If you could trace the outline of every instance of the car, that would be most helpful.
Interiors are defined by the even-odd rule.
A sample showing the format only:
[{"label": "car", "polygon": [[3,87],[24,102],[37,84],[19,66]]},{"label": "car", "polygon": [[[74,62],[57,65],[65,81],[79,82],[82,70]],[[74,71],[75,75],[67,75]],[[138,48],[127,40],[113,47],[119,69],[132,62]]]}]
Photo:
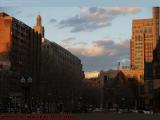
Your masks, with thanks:
[{"label": "car", "polygon": [[131,112],[136,113],[138,113],[138,110],[134,109],[132,109]]},{"label": "car", "polygon": [[104,109],[100,108],[96,108],[92,111],[95,112],[104,112]]},{"label": "car", "polygon": [[153,111],[145,110],[143,110],[143,113],[146,114],[153,114]]}]

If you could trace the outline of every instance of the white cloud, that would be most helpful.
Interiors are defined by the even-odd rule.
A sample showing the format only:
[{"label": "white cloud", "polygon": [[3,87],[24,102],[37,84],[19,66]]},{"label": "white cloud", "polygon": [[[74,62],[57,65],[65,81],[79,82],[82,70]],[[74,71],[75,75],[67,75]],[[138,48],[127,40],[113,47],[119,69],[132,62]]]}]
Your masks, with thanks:
[{"label": "white cloud", "polygon": [[49,21],[49,23],[54,23],[58,21],[55,19],[55,18],[51,18]]},{"label": "white cloud", "polygon": [[121,61],[124,65],[129,64],[129,40],[121,40],[118,42],[116,42],[110,39],[106,38],[102,39],[93,41],[90,45],[84,46],[68,46],[68,50],[70,50],[70,51],[81,59],[84,66],[84,70],[96,70],[107,69],[114,68],[116,67],[118,62]]},{"label": "white cloud", "polygon": [[85,42],[75,42],[77,43],[73,43],[72,45],[80,46],[84,46],[88,44]]},{"label": "white cloud", "polygon": [[74,47],[68,48],[74,53],[79,54],[83,56],[93,57],[103,55],[103,50],[104,52],[103,48],[98,47],[94,47],[92,46],[87,48],[83,47]]},{"label": "white cloud", "polygon": [[71,42],[77,39],[74,37],[66,37],[61,41],[66,43]]},{"label": "white cloud", "polygon": [[78,14],[68,19],[66,19],[62,20],[59,24],[59,28],[70,27],[71,27],[71,32],[89,31],[93,31],[100,28],[110,26],[112,25],[112,20],[121,15],[135,14],[140,12],[141,10],[140,8],[136,7],[121,7],[103,8],[92,7],[90,8],[86,7],[82,7],[80,11],[80,14]]},{"label": "white cloud", "polygon": [[115,7],[113,8],[112,9],[112,13],[117,14],[135,14],[140,12],[141,10],[141,8],[137,7]]},{"label": "white cloud", "polygon": [[119,43],[112,41],[114,40],[103,39],[101,40],[97,40],[93,41],[91,45],[88,47],[70,47],[69,49],[74,52],[74,53],[79,54],[83,56],[88,56],[93,57],[98,56],[102,56],[104,55],[109,57],[110,56],[117,56],[115,55],[126,53],[129,49],[129,40],[125,40],[118,42]]}]

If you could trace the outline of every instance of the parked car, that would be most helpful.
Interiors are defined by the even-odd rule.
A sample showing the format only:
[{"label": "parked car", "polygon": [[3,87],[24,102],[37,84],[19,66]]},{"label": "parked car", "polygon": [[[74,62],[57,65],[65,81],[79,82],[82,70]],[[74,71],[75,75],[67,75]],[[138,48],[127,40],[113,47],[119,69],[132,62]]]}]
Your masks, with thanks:
[{"label": "parked car", "polygon": [[96,108],[92,111],[95,112],[104,112],[104,109],[100,108]]}]

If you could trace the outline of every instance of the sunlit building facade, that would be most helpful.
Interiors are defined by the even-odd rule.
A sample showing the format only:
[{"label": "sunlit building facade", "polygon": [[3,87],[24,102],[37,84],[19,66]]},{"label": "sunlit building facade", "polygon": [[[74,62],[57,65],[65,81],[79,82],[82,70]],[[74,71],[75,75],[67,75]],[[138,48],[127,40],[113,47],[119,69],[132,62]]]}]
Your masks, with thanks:
[{"label": "sunlit building facade", "polygon": [[154,7],[153,10],[153,17],[149,19],[137,19],[132,21],[132,37],[130,43],[130,60],[131,68],[134,69],[143,69],[145,68],[145,64],[150,63],[152,62],[153,58],[153,50],[154,50],[158,39],[158,35],[159,31],[158,30],[159,24],[157,20],[158,17],[159,19],[159,7]]},{"label": "sunlit building facade", "polygon": [[153,45],[155,44],[153,40],[152,25],[153,27],[152,20],[152,19],[143,19],[139,20],[133,20],[132,27],[132,39],[130,43],[131,44],[130,48],[131,52],[130,55],[131,53],[131,64],[132,68],[137,69],[144,69],[144,60],[148,62],[151,62],[153,58],[153,53],[152,55],[153,49]]}]

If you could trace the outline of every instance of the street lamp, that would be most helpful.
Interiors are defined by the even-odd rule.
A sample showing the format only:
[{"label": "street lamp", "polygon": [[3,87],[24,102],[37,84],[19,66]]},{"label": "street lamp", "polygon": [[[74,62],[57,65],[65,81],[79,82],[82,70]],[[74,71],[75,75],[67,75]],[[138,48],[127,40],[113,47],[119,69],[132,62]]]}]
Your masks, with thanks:
[{"label": "street lamp", "polygon": [[[52,108],[52,104],[50,100],[51,99],[51,95],[53,94],[49,93],[48,94],[48,113],[51,112],[50,108]],[[51,106],[50,107],[50,105],[51,105]]]},{"label": "street lamp", "polygon": [[29,112],[27,111],[31,112],[31,103],[30,99],[31,101],[30,89],[32,82],[32,78],[30,77],[29,76],[26,80],[23,76],[20,81],[22,83],[22,87],[24,96],[24,104],[23,104],[26,111],[24,112]]},{"label": "street lamp", "polygon": [[27,81],[29,82],[27,83],[32,83],[32,78],[30,76]]},{"label": "street lamp", "polygon": [[25,83],[25,78],[23,76],[20,81],[21,81],[22,84]]}]

